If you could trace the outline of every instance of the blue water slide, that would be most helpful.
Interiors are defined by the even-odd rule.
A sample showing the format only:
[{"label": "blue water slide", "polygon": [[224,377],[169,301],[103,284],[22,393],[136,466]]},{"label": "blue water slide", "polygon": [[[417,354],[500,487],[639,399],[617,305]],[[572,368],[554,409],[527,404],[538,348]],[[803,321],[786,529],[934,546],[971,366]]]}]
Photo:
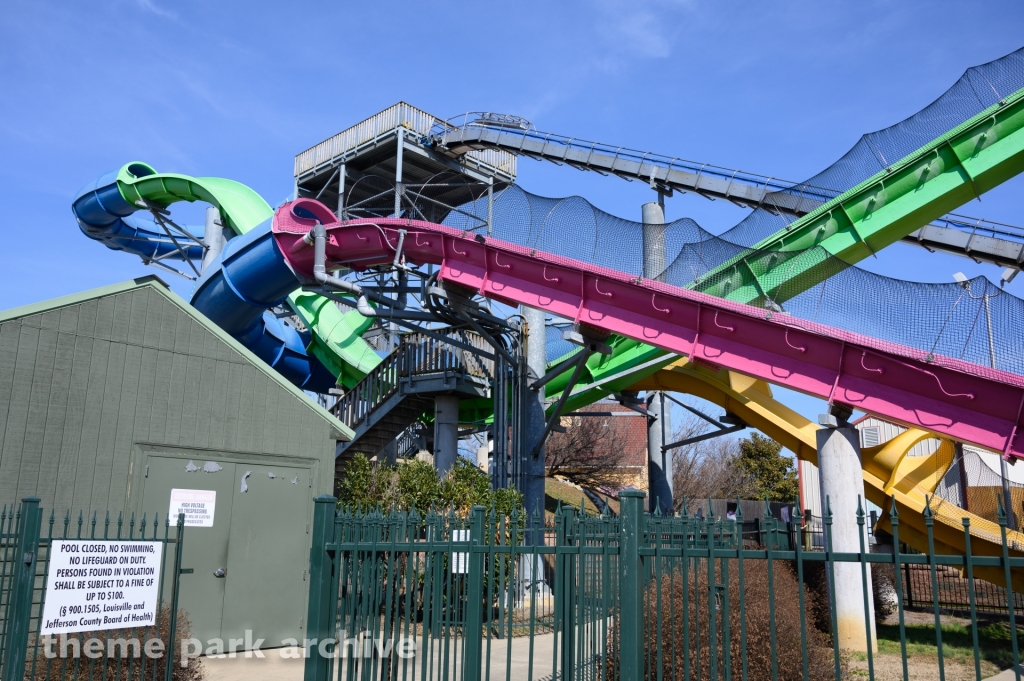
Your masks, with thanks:
[{"label": "blue water slide", "polygon": [[324,393],[335,386],[336,377],[306,350],[310,337],[285,324],[266,310],[284,302],[290,292],[300,288],[301,284],[284,260],[272,236],[269,220],[250,231],[228,242],[219,259],[204,272],[192,294],[191,304],[285,377],[303,389]]},{"label": "blue water slide", "polygon": [[[145,220],[132,216],[139,208],[124,200],[116,181],[118,172],[113,170],[81,189],[73,199],[72,210],[80,228],[85,235],[104,244],[111,249],[125,251],[139,256],[146,262],[163,258],[182,259],[182,254],[164,231],[151,220]],[[189,260],[200,261],[203,256],[203,248],[194,244],[182,247]]]},{"label": "blue water slide", "polygon": [[[191,302],[196,308],[286,378],[305,390],[324,393],[336,385],[336,378],[322,363],[306,351],[310,338],[269,313],[268,309],[284,302],[288,294],[300,287],[300,283],[285,263],[271,236],[269,219],[247,233],[229,240],[217,261],[208,267],[196,285]],[[117,171],[104,175],[78,192],[72,204],[72,210],[83,233],[113,249],[138,255],[145,262],[162,258],[182,259],[182,252],[154,222],[133,217],[139,208],[124,199],[117,184]],[[203,258],[203,247],[182,243],[185,257],[198,262]],[[202,228],[189,228],[193,235],[202,232]]]}]

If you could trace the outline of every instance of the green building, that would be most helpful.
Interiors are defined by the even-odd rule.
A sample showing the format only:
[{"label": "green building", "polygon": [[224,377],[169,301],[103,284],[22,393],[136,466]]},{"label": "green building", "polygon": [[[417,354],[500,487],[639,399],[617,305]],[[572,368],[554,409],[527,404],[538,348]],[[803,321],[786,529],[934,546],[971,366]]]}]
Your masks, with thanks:
[{"label": "green building", "polygon": [[0,313],[0,503],[15,503],[25,496],[40,496],[42,507],[58,514],[98,511],[100,515],[167,518],[173,489],[178,499],[200,491],[209,516],[186,528],[183,565],[195,572],[182,577],[181,607],[190,613],[196,638],[242,638],[247,628],[269,648],[287,637],[301,639],[304,632],[312,498],[333,491],[336,443],[352,436],[348,428],[168,289],[158,278],[151,276]]}]

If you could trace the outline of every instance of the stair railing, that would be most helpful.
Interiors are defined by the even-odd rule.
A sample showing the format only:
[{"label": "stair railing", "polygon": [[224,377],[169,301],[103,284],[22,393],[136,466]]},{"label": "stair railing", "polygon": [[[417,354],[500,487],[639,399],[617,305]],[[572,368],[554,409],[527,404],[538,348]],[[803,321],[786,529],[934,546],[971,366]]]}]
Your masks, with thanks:
[{"label": "stair railing", "polygon": [[[402,379],[427,375],[463,375],[490,378],[493,372],[493,361],[467,350],[457,347],[431,336],[419,332],[403,336],[399,346],[386,357],[354,387],[340,398],[330,411],[349,427],[355,428],[381,405],[399,390]],[[439,333],[456,339],[484,352],[490,352],[487,343],[479,334],[458,330],[446,330]]]}]

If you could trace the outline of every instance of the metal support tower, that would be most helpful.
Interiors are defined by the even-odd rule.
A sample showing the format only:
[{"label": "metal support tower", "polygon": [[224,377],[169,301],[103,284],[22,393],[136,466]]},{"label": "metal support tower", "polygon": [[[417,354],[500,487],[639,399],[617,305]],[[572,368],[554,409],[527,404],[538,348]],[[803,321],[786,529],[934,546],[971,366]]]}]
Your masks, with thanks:
[{"label": "metal support tower", "polygon": [[[374,453],[382,446],[392,454],[412,440],[405,429],[416,427],[421,408],[434,402],[434,461],[441,474],[453,465],[459,452],[459,398],[481,398],[474,391],[489,389],[494,402],[492,483],[499,488],[535,471],[522,461],[517,409],[520,402],[522,344],[516,324],[488,316],[489,308],[436,285],[431,272],[406,269],[399,244],[393,265],[374,269],[357,284],[326,275],[318,292],[379,320],[377,333],[383,331],[393,354],[399,352],[402,331],[413,331],[445,358],[476,356],[477,366],[490,365],[489,386],[477,385],[476,381],[489,381],[479,373],[459,383],[452,377],[460,372],[450,366],[444,376],[455,383],[436,386],[418,369],[407,367],[397,355],[384,358],[389,370],[399,367],[417,374],[400,377],[400,389],[382,398],[370,383],[386,381],[377,370],[340,400],[363,447]],[[404,217],[452,224],[480,234],[491,234],[495,193],[515,181],[516,155],[502,151],[473,152],[455,160],[431,149],[424,141],[441,120],[402,101],[295,156],[295,196],[315,198],[335,208],[340,219]],[[457,343],[444,327],[464,329],[484,340],[484,345]],[[475,421],[467,432],[479,432],[483,426]],[[349,447],[339,447],[339,456],[348,456]],[[544,502],[542,476],[540,504]],[[406,304],[419,293],[420,300]]]}]

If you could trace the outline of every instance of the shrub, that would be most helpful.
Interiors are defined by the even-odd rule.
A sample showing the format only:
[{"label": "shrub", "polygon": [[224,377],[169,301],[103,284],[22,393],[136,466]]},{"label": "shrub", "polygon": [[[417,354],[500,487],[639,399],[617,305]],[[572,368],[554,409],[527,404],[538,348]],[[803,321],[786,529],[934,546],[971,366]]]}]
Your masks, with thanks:
[{"label": "shrub", "polygon": [[[154,668],[158,669],[156,677],[163,679],[166,662],[166,644],[169,638],[170,606],[163,606],[159,614],[159,625],[155,627],[74,633],[66,635],[67,639],[85,641],[95,638],[101,641],[136,638],[144,645],[149,639],[158,638],[165,643],[164,652],[149,658],[142,650],[139,658],[112,656],[107,656],[107,649],[98,659],[90,659],[84,655],[46,658],[44,641],[30,650],[26,666],[26,679],[40,681],[64,678],[78,678],[103,679],[111,681],[146,681],[154,677]],[[178,612],[174,644],[170,651],[173,657],[172,681],[202,681],[207,677],[202,658],[190,658],[186,667],[181,667],[181,641],[192,637],[191,628],[192,624],[185,611]],[[52,649],[58,651],[59,641],[66,636],[61,634]],[[145,679],[141,678],[143,660],[145,664]]]},{"label": "shrub", "polygon": [[[677,568],[660,580],[660,605],[658,600],[659,584],[652,579],[644,595],[644,679],[657,679],[657,661],[660,648],[664,678],[683,677],[684,657],[688,647],[691,677],[710,678],[710,654],[707,564],[698,562],[698,569],[691,568],[688,578],[689,644],[684,643],[683,588],[682,570]],[[769,594],[767,562],[763,560],[744,560],[744,599],[746,631],[747,679],[772,678],[769,600],[774,598],[778,679],[786,681],[803,679],[800,616],[797,578],[787,564],[777,561],[773,566],[774,592]],[[727,615],[730,629],[728,643],[733,678],[740,678],[742,665],[740,592],[737,560],[719,561],[715,579],[720,585],[724,579],[722,564],[728,562],[728,603],[717,609],[718,624],[716,638],[719,674],[724,674],[723,615]],[[829,638],[814,626],[821,606],[814,594],[805,589],[806,635],[809,679],[813,681],[832,679],[834,675],[833,656]],[[607,664],[610,679],[614,674],[618,660],[610,659]],[[659,617],[661,621],[660,639],[657,628]]]},{"label": "shrub", "polygon": [[522,494],[514,489],[492,490],[489,476],[465,458],[457,458],[451,470],[440,478],[431,464],[417,460],[411,460],[395,466],[370,462],[362,453],[357,453],[349,463],[338,488],[339,506],[368,511],[374,509],[407,511],[416,508],[422,515],[432,508],[446,511],[451,509],[460,515],[466,515],[475,504],[493,508],[498,515],[510,515],[515,508],[522,514]]}]

